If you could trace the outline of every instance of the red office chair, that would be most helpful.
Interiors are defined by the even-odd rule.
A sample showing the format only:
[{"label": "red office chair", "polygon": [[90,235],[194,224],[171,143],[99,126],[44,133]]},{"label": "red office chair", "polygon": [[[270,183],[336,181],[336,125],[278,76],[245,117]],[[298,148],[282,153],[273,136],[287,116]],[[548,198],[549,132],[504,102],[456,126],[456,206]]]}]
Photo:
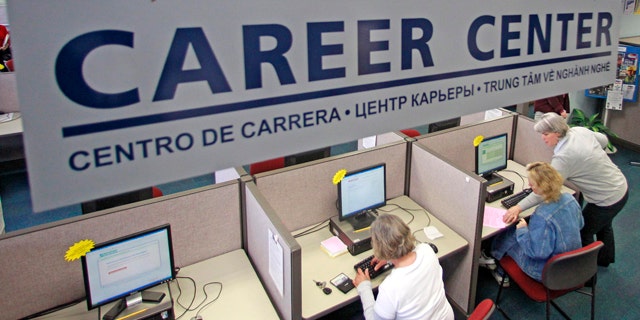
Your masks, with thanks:
[{"label": "red office chair", "polygon": [[[604,246],[600,240],[591,244],[581,248],[554,256],[548,260],[543,269],[541,282],[536,281],[523,272],[511,257],[506,256],[501,259],[499,263],[511,280],[517,284],[530,299],[539,302],[546,302],[546,319],[550,318],[550,305],[554,306],[565,318],[569,319],[568,315],[552,300],[575,290],[591,297],[591,319],[594,319],[595,311],[595,290],[597,274],[597,260],[598,252]],[[509,318],[499,305],[499,301],[502,290],[501,284],[495,303],[498,310],[508,319]],[[591,279],[591,292],[580,290]]]},{"label": "red office chair", "polygon": [[163,192],[157,187],[156,186],[152,186],[152,197],[154,198],[163,196]]},{"label": "red office chair", "polygon": [[399,131],[401,131],[401,132],[409,137],[416,137],[421,135],[419,131],[415,129],[404,129]]},{"label": "red office chair", "polygon": [[282,168],[285,166],[285,158],[283,157],[279,157],[281,158],[277,158],[264,161],[251,164],[250,167],[250,174],[252,175],[263,172],[277,169]]},{"label": "red office chair", "polygon": [[490,317],[493,313],[495,309],[495,305],[493,301],[490,299],[485,299],[479,303],[469,317],[468,320],[486,320],[490,318]]}]

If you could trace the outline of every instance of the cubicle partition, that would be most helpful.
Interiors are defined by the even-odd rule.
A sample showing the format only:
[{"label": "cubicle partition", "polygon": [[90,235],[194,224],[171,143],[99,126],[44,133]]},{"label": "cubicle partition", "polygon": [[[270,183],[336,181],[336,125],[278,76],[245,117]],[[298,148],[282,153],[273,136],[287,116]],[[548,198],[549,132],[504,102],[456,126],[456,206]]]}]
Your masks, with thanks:
[{"label": "cubicle partition", "polygon": [[508,132],[509,146],[508,154],[510,159],[512,146],[511,148],[516,119],[516,115],[512,114],[508,114],[490,120],[474,123],[458,127],[454,130],[449,130],[435,133],[419,137],[416,143],[427,147],[440,155],[460,168],[472,172],[475,170],[475,149],[473,144],[474,138],[480,135],[488,137]]},{"label": "cubicle partition", "polygon": [[475,298],[478,268],[475,262],[479,256],[480,250],[482,223],[484,212],[484,201],[486,192],[479,177],[455,165],[429,148],[413,142],[410,163],[411,167],[409,197],[451,228],[468,242],[468,249],[461,253],[441,261],[445,275],[445,290],[451,301],[456,304],[459,309],[468,314],[475,308]]},{"label": "cubicle partition", "polygon": [[372,148],[348,153],[341,155],[282,169],[265,172],[255,176],[255,181],[259,190],[265,197],[278,215],[284,225],[290,232],[322,222],[337,214],[337,188],[333,181],[334,176],[340,169],[354,170],[381,163],[386,163],[387,198],[394,198],[404,194],[407,152],[406,141],[401,141]]},{"label": "cubicle partition", "polygon": [[65,252],[75,243],[86,238],[99,243],[163,224],[169,223],[171,228],[176,267],[183,267],[242,247],[241,221],[240,182],[236,180],[153,199],[121,207],[94,213],[13,233],[0,239],[0,268],[2,276],[0,280],[0,308],[3,319],[15,319],[25,317],[31,314],[80,299],[85,296],[81,264],[79,260],[65,262]]},{"label": "cubicle partition", "polygon": [[[245,248],[253,264],[281,319],[299,319],[301,315],[302,296],[301,289],[301,250],[300,246],[283,224],[269,204],[259,192],[254,182],[245,180],[244,187],[244,206],[243,210],[245,230]],[[275,263],[279,268],[272,268]]]},{"label": "cubicle partition", "polygon": [[521,164],[526,164],[537,161],[541,161],[550,162],[553,154],[553,148],[546,145],[542,139],[541,135],[534,130],[535,121],[527,116],[519,115],[517,119],[517,123],[514,146],[512,156],[513,156],[513,160]]}]

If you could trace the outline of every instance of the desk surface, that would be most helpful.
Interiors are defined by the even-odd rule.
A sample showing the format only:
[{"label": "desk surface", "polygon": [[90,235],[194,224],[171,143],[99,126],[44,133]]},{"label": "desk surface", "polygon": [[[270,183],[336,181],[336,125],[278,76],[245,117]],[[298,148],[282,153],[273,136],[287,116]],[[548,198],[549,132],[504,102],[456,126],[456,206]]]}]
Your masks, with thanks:
[{"label": "desk surface", "polygon": [[[514,183],[514,194],[519,192],[530,186],[528,181],[526,167],[514,161],[510,160],[508,162],[507,169],[499,172],[500,175],[508,179]],[[483,240],[493,236],[501,231],[501,229],[485,226],[483,226],[482,235]],[[501,205],[501,199],[488,203],[485,205],[497,208],[506,209]],[[535,206],[520,213],[519,217],[526,217],[531,215],[535,210]],[[573,194],[576,191],[563,185],[562,192]]]},{"label": "desk surface", "polygon": [[[182,293],[179,297],[178,285],[175,280],[169,283],[174,301],[174,313],[176,318],[184,313],[185,307],[189,305],[193,297],[194,289],[192,282],[182,277],[192,278],[196,283],[195,291],[196,295],[191,311],[186,312],[180,319],[190,319],[198,313],[205,319],[279,319],[277,314],[258,278],[244,250],[240,249],[185,267],[181,268],[177,276]],[[88,310],[84,301],[76,305],[37,319],[89,319],[94,320],[98,318],[98,309]],[[215,299],[220,289],[219,285],[210,284],[205,288],[208,296],[199,308],[194,308],[205,299],[204,284],[218,282],[222,283],[222,291],[216,301],[207,304]],[[178,295],[181,306],[176,302]],[[103,313],[109,310],[105,307]]]},{"label": "desk surface", "polygon": [[[352,279],[355,277],[354,264],[363,259],[373,254],[371,249],[354,256],[348,253],[332,258],[320,248],[320,242],[332,236],[328,226],[319,231],[297,238],[298,243],[302,246],[302,316],[306,319],[311,319],[319,317],[360,299],[355,288],[345,294],[331,285],[329,281],[342,272]],[[387,205],[378,211],[397,215],[407,222],[411,221],[409,225],[417,240],[423,242],[433,242],[438,248],[438,255],[440,259],[462,250],[469,245],[467,241],[422,208],[406,195],[387,201]],[[422,230],[429,225],[435,226],[444,236],[430,241]],[[314,280],[326,282],[333,292],[326,296],[315,284]],[[376,288],[386,276],[382,275],[371,281]],[[413,222],[411,214],[397,207],[398,206],[407,210],[413,214]]]}]

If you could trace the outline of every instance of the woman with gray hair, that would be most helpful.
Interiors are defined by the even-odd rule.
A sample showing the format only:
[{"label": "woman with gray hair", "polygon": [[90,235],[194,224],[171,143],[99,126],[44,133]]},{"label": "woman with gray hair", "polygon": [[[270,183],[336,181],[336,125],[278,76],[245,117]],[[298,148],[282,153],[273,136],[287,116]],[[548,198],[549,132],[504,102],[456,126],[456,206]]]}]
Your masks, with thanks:
[{"label": "woman with gray hair", "polygon": [[[599,253],[598,264],[605,267],[615,261],[615,246],[612,220],[622,209],[628,200],[628,186],[626,178],[621,171],[611,160],[604,150],[609,141],[604,134],[581,127],[569,127],[563,117],[553,113],[547,113],[534,125],[534,130],[542,135],[543,142],[554,149],[551,164],[561,175],[564,179],[576,185],[587,203],[582,210],[585,224],[581,231],[582,246],[594,243],[594,235],[605,244]],[[541,202],[541,198],[533,193],[508,210],[503,219],[506,224],[517,220],[519,213]]]},{"label": "woman with gray hair", "polygon": [[377,300],[374,299],[368,270],[364,271],[359,269],[353,282],[357,289],[362,302],[365,319],[441,319],[454,320],[453,310],[446,298],[444,288],[442,269],[434,250],[427,244],[415,244],[416,241],[409,227],[396,215],[382,214],[371,225],[371,238],[374,255],[373,263],[377,269],[389,261],[395,265],[391,272],[379,286]]}]

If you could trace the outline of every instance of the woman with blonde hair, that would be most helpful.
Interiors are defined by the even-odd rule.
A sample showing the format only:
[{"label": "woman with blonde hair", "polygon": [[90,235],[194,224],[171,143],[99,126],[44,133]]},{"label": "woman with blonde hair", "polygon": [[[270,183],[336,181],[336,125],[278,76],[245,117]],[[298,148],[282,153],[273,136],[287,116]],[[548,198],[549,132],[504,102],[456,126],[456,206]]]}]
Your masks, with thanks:
[{"label": "woman with blonde hair", "polygon": [[454,320],[453,310],[446,298],[444,289],[442,269],[434,250],[426,243],[415,245],[416,241],[409,227],[396,215],[382,214],[372,224],[371,229],[374,258],[373,262],[377,269],[389,260],[395,265],[391,272],[379,286],[377,300],[374,298],[368,271],[357,270],[357,275],[353,281],[356,286],[362,302],[365,319],[441,319]]},{"label": "woman with blonde hair", "polygon": [[[520,219],[515,226],[511,225],[506,230],[495,237],[493,241],[491,253],[494,258],[499,260],[505,255],[510,255],[523,271],[536,280],[540,281],[543,268],[548,259],[554,255],[581,248],[580,230],[584,224],[581,209],[574,197],[567,193],[561,193],[563,178],[549,163],[535,162],[527,166],[529,184],[535,194],[541,197],[542,202],[530,217],[528,222],[524,219]],[[501,270],[493,270],[495,279],[500,283],[502,277]]]}]

